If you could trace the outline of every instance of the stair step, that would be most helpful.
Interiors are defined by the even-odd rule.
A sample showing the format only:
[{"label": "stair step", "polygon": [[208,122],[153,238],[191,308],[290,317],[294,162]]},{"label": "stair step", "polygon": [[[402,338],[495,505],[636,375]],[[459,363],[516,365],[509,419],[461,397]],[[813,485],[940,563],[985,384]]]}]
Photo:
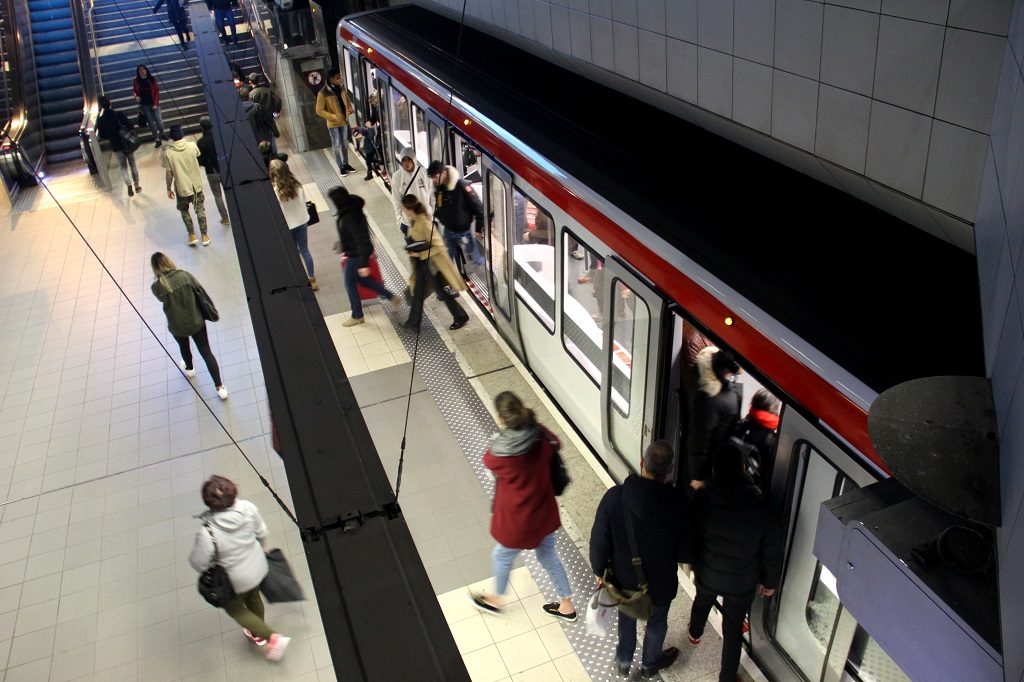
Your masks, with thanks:
[{"label": "stair step", "polygon": [[77,147],[73,150],[52,153],[47,150],[47,164],[50,166],[59,163],[74,161],[82,161],[80,147]]}]

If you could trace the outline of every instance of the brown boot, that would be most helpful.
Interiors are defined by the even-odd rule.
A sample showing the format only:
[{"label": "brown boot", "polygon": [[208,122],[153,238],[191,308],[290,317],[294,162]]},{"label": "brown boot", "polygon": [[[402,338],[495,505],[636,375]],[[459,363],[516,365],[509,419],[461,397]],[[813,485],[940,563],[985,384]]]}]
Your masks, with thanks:
[{"label": "brown boot", "polygon": [[311,277],[310,276],[309,281],[310,286],[313,291],[317,291],[319,287],[317,281],[315,277]]}]

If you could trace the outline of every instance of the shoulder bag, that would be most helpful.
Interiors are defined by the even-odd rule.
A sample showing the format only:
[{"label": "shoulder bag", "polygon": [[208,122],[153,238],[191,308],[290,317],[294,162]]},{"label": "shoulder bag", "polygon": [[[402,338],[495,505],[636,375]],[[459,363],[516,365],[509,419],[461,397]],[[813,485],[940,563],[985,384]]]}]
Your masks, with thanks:
[{"label": "shoulder bag", "polygon": [[308,219],[307,224],[312,225],[319,223],[320,221],[317,208],[314,202],[310,201],[306,201],[305,203],[308,215]]},{"label": "shoulder bag", "polygon": [[204,320],[215,322],[219,320],[219,313],[212,300],[204,288],[196,282],[193,286],[193,288],[197,304]]},{"label": "shoulder bag", "polygon": [[210,566],[199,576],[197,588],[199,593],[210,605],[221,608],[227,605],[236,595],[227,572],[219,563],[219,557],[215,537],[208,523],[204,522],[204,526],[210,536],[213,547],[213,555]]},{"label": "shoulder bag", "polygon": [[571,481],[571,477],[569,475],[563,459],[560,455],[560,445],[557,440],[551,433],[546,431],[545,434],[551,444],[553,453],[550,465],[550,472],[553,488],[556,496],[561,496]]},{"label": "shoulder bag", "polygon": [[608,570],[604,576],[604,587],[621,613],[637,620],[647,621],[652,614],[653,604],[648,593],[648,587],[637,545],[632,520],[633,516],[629,508],[623,490],[622,507],[633,564],[637,579],[638,589],[630,590],[617,587],[608,581]]}]

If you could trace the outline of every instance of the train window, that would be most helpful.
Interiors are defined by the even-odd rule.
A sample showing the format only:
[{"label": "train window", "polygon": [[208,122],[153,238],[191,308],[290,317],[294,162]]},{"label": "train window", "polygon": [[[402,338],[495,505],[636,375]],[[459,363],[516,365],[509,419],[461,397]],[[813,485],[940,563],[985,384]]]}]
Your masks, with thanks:
[{"label": "train window", "polygon": [[505,317],[509,318],[508,297],[509,284],[506,263],[506,243],[505,245],[508,188],[504,182],[492,173],[488,173],[488,218],[490,222],[490,250],[491,258],[490,265],[492,277],[494,284],[491,301],[502,313]]},{"label": "train window", "polygon": [[[452,134],[453,148],[455,156],[451,163],[469,183],[476,185],[482,182],[480,159],[481,153],[467,140],[453,131]],[[474,187],[479,192],[480,187]]]},{"label": "train window", "polygon": [[398,160],[402,150],[408,147],[412,147],[412,126],[408,99],[399,89],[392,87],[391,94],[391,118],[393,127],[392,134],[395,141],[395,155]]},{"label": "train window", "polygon": [[424,112],[416,104],[412,104],[412,115],[414,147],[417,161],[425,168],[429,165],[430,161],[427,142],[426,119]]},{"label": "train window", "polygon": [[563,285],[562,336],[563,344],[569,354],[597,384],[601,383],[601,351],[603,344],[602,286],[604,271],[604,260],[567,230],[563,230]]},{"label": "train window", "polygon": [[554,332],[555,296],[555,251],[553,243],[554,223],[549,213],[523,194],[518,187],[514,187],[513,197],[514,201],[515,223],[513,231],[514,277],[516,292],[527,306],[534,312],[550,332]]},{"label": "train window", "polygon": [[646,303],[640,300],[638,309],[637,298],[629,287],[619,280],[615,280],[613,288],[612,299],[612,382],[611,391],[612,403],[624,418],[630,415],[630,403],[634,346],[637,320],[650,318]]},{"label": "train window", "polygon": [[443,137],[441,129],[431,121],[428,121],[428,128],[430,151],[430,159],[444,161],[443,146]]}]

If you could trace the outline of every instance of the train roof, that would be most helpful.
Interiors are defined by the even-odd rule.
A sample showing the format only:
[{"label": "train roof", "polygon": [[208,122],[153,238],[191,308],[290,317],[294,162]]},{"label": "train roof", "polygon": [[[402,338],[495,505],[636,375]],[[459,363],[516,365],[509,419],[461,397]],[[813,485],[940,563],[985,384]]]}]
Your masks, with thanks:
[{"label": "train roof", "polygon": [[[984,375],[978,278],[975,257],[851,196],[636,99],[585,78],[466,25],[454,91],[468,103],[692,259],[877,392],[913,378],[940,375]],[[451,87],[460,23],[411,4],[350,17],[346,20],[447,87]]]}]

